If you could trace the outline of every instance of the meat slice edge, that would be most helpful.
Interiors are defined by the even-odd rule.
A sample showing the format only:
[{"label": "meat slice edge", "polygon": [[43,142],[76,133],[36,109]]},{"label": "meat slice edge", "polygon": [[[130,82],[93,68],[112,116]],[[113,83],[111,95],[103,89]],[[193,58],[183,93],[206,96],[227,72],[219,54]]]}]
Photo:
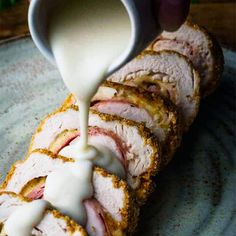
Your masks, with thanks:
[{"label": "meat slice edge", "polygon": [[207,32],[207,30],[195,24],[190,21],[186,21],[176,32],[163,32],[147,49],[157,51],[167,50],[171,50],[176,51],[188,57],[192,62],[196,70],[198,70],[201,77],[201,93],[204,97],[210,95],[217,87],[222,76],[224,61],[223,53],[221,48],[219,44],[213,36]]},{"label": "meat slice edge", "polygon": [[197,72],[193,67],[192,63],[184,56],[174,51],[162,51],[160,52],[146,51],[133,60],[109,78],[109,81],[120,83],[142,88],[152,93],[160,94],[166,98],[171,100],[177,107],[182,117],[185,130],[186,132],[194,120],[198,112],[200,99],[199,89],[200,87],[200,78]]},{"label": "meat slice edge", "polygon": [[[32,232],[34,235],[38,235],[39,233],[45,235],[58,235],[79,236],[87,236],[87,234],[85,230],[80,226],[68,217],[61,214],[58,211],[50,209],[46,209],[44,216],[40,223],[34,228]],[[25,198],[21,196],[11,192],[1,192],[0,195],[0,221],[4,226],[4,223],[13,212],[25,204],[29,201]]]}]

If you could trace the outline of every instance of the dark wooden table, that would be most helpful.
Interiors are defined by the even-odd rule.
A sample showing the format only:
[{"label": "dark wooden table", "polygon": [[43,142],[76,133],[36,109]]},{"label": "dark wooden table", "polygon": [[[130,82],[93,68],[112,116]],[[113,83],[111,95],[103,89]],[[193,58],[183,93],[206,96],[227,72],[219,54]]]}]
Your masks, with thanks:
[{"label": "dark wooden table", "polygon": [[[198,0],[199,3],[191,5],[190,18],[195,22],[207,28],[211,33],[215,35],[223,46],[236,50],[236,0],[232,1],[224,0]],[[28,0],[21,0],[16,6],[12,7],[0,12],[0,40],[8,39],[12,37],[17,37],[28,33],[27,18]]]},{"label": "dark wooden table", "polygon": [[[190,18],[195,22],[203,26],[208,29],[211,33],[215,35],[222,45],[226,47],[231,49],[236,50],[236,0],[231,2],[223,3],[210,3],[192,4],[190,12]],[[204,2],[209,2],[208,0]],[[223,0],[220,1],[223,2]]]}]

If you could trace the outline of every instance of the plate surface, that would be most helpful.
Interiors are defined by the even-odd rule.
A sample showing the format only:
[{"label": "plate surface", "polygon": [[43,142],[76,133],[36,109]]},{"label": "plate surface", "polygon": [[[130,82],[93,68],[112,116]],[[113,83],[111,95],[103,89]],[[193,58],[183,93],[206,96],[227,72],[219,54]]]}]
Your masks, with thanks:
[{"label": "plate surface", "polygon": [[[199,115],[188,134],[183,138],[183,142],[174,159],[168,167],[156,178],[157,190],[153,194],[149,202],[142,210],[140,222],[140,228],[137,235],[184,236],[196,235],[207,236],[216,236],[221,235],[232,236],[236,235],[236,171],[235,167],[236,157],[236,66],[236,53],[224,50],[226,62],[224,77],[219,89],[209,98],[203,101],[201,107]],[[60,105],[68,93],[64,86],[56,69],[43,58],[33,44],[29,37],[15,41],[6,43],[0,46],[0,164],[1,182],[13,162],[24,157],[27,150],[31,135],[39,122],[47,113],[51,112]]]}]

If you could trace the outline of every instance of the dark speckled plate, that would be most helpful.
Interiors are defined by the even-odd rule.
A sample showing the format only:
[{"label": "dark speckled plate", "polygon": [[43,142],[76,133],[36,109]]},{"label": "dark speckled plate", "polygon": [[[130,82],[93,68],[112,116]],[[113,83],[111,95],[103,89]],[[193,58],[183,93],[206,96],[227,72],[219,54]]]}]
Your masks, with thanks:
[{"label": "dark speckled plate", "polygon": [[[236,157],[236,64],[236,54],[229,51],[224,51],[226,60],[224,78],[218,90],[209,98],[203,101],[198,118],[187,135],[183,138],[183,143],[174,160],[157,178],[157,190],[152,196],[147,206],[143,207],[138,235],[183,236],[197,235],[206,236],[217,236],[221,235],[236,236],[236,171],[235,167]],[[13,162],[24,157],[31,135],[39,121],[49,112],[53,111],[63,100],[67,93],[56,69],[43,58],[33,44],[30,38],[26,38],[0,45],[0,166],[1,177],[2,181],[7,171]]]}]

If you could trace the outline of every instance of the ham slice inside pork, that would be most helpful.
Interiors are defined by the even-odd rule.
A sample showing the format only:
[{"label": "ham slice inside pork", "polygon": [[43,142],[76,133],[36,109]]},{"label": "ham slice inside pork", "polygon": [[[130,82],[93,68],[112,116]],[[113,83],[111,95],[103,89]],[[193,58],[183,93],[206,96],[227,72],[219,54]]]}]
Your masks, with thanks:
[{"label": "ham slice inside pork", "polygon": [[[126,167],[125,153],[125,149],[124,144],[122,148],[122,144],[119,138],[112,132],[101,128],[95,127],[89,127],[88,132],[89,139],[88,140],[89,144],[99,148],[99,147],[103,146],[108,148],[114,156],[120,160],[124,167]],[[57,136],[55,140],[53,142],[48,149],[54,153],[55,154],[60,154],[60,153],[63,149],[64,148],[73,143],[78,141],[80,138],[80,132],[77,130],[72,130],[70,131],[66,130]]]},{"label": "ham slice inside pork", "polygon": [[[147,127],[153,127],[153,120],[146,110],[138,107],[134,104],[130,103],[126,101],[114,100],[106,100],[98,102],[92,107],[92,108],[102,113],[121,116],[121,117],[139,122],[143,122],[145,123]],[[158,130],[154,130],[154,134],[156,132],[157,134]]]}]

